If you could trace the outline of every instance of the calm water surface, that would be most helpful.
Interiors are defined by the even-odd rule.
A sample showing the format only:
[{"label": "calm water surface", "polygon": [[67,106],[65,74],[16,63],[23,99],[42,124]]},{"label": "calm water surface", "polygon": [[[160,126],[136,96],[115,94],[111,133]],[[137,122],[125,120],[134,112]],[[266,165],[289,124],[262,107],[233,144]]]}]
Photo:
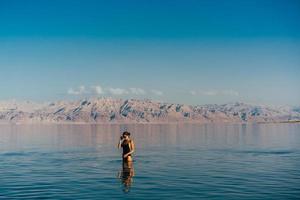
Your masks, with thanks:
[{"label": "calm water surface", "polygon": [[[0,125],[0,199],[98,199],[103,198],[126,199],[180,199],[184,198],[199,199],[299,199],[300,195],[300,124],[263,124],[259,125]],[[136,151],[133,165],[122,166],[121,151],[116,148],[120,133],[125,130],[130,131],[136,144]]]}]

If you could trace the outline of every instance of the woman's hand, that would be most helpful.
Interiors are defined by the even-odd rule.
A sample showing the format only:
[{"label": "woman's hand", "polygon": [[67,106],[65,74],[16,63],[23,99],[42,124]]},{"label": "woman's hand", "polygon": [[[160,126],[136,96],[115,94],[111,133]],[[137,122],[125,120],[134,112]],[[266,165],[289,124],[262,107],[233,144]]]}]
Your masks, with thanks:
[{"label": "woman's hand", "polygon": [[127,158],[129,154],[127,153],[128,154],[124,154],[123,158]]}]

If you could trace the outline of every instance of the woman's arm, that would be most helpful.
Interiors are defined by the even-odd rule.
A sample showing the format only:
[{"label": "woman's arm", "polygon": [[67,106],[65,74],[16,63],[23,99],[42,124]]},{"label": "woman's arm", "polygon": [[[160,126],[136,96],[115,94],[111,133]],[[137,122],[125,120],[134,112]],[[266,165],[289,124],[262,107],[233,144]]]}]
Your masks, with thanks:
[{"label": "woman's arm", "polygon": [[132,140],[131,139],[130,145],[131,149],[131,153],[134,153],[135,149],[134,141]]},{"label": "woman's arm", "polygon": [[123,141],[123,139],[120,139],[118,145],[117,146],[119,150],[121,147],[121,145]]}]

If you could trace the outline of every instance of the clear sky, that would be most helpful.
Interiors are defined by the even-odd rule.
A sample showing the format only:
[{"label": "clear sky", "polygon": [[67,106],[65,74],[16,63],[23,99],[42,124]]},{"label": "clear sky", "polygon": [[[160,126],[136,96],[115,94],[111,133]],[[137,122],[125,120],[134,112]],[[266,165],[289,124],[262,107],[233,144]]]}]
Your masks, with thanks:
[{"label": "clear sky", "polygon": [[282,105],[300,105],[300,1],[296,0],[243,0],[194,0],[135,0],[113,0],[107,1],[93,0],[25,0],[0,0],[0,100],[12,99],[42,101],[65,99],[74,99],[95,96],[111,96],[117,98],[147,98],[169,102],[192,104],[223,103],[239,101],[251,103]]}]

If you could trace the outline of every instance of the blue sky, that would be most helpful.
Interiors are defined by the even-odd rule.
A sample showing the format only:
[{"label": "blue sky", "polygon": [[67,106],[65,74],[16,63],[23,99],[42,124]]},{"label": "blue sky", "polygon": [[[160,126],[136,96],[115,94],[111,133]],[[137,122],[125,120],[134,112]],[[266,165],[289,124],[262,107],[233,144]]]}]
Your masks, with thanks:
[{"label": "blue sky", "polygon": [[162,101],[192,104],[223,103],[238,101],[280,105],[300,105],[300,1],[257,1],[253,0],[237,1],[182,1],[141,1],[116,1],[82,1],[76,0],[62,1],[54,0],[28,1],[0,0],[0,100],[16,99],[41,101],[82,98],[92,96],[111,96],[117,98],[149,98]]}]

